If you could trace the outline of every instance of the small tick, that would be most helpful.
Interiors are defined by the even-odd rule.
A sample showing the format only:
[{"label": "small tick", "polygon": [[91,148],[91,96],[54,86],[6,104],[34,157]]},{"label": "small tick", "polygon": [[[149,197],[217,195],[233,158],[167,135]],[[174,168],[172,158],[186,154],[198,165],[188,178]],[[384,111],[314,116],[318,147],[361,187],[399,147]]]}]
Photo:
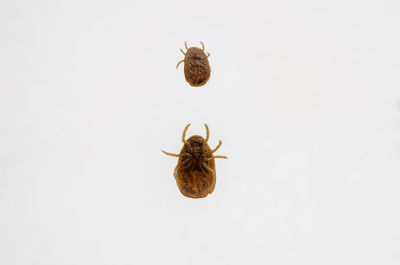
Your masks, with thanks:
[{"label": "small tick", "polygon": [[185,128],[182,135],[182,140],[184,144],[181,150],[180,154],[174,154],[163,151],[162,152],[170,156],[179,157],[177,166],[175,168],[174,175],[179,189],[184,196],[192,198],[203,198],[212,193],[214,189],[216,181],[215,158],[222,158],[227,159],[227,156],[214,156],[213,153],[217,151],[222,143],[221,139],[215,149],[211,149],[208,144],[209,134],[209,129],[206,123],[205,125],[206,131],[206,136],[205,140],[202,136],[196,135],[192,135],[189,139],[185,140],[186,133],[190,125],[189,123]]},{"label": "small tick", "polygon": [[188,48],[185,41],[186,53],[181,49],[180,50],[185,56],[185,58],[179,62],[176,66],[177,70],[180,63],[184,62],[184,72],[186,81],[192,86],[198,87],[203,85],[209,80],[211,71],[208,59],[210,53],[205,54],[205,48],[203,42],[200,42],[202,46],[202,49],[196,47],[192,47]]}]

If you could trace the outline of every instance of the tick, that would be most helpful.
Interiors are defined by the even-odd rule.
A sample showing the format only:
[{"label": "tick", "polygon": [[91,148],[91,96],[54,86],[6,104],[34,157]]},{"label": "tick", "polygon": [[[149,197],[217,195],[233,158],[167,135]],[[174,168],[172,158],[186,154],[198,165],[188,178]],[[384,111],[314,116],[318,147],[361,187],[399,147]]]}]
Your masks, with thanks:
[{"label": "tick", "polygon": [[196,47],[192,47],[188,48],[185,41],[186,53],[181,49],[180,50],[185,56],[185,58],[179,62],[176,66],[177,70],[180,63],[184,62],[184,72],[186,81],[192,86],[197,87],[202,86],[209,80],[211,71],[208,59],[210,53],[205,54],[205,48],[203,42],[200,42],[202,46],[202,49]]},{"label": "tick", "polygon": [[185,140],[186,133],[190,125],[189,123],[185,128],[182,135],[182,141],[184,144],[181,150],[180,154],[174,154],[162,151],[165,154],[170,156],[179,157],[177,166],[175,167],[174,174],[179,190],[184,196],[192,198],[203,198],[212,193],[216,183],[215,158],[222,158],[227,159],[227,156],[213,155],[220,147],[223,141],[219,140],[219,143],[215,149],[211,149],[208,144],[209,136],[209,129],[206,123],[205,125],[206,131],[206,136],[205,140],[202,136],[196,135],[192,135],[189,139]]}]

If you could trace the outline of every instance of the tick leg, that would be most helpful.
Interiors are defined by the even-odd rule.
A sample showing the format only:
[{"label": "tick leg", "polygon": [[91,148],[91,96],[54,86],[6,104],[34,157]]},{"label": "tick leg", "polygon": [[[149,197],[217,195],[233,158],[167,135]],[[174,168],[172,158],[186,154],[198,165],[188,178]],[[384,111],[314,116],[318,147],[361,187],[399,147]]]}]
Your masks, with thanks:
[{"label": "tick leg", "polygon": [[217,156],[213,156],[206,159],[204,160],[208,161],[212,160],[216,158],[220,158],[227,159],[229,158],[227,156],[223,156],[219,155]]},{"label": "tick leg", "polygon": [[186,55],[186,54],[181,48],[180,51],[184,54],[182,55]]},{"label": "tick leg", "polygon": [[202,46],[202,49],[204,52],[205,48],[205,47],[202,41],[200,41],[200,42]]},{"label": "tick leg", "polygon": [[186,135],[186,133],[188,129],[191,124],[189,123],[185,128],[182,135],[182,142],[185,143],[186,143],[185,137]]},{"label": "tick leg", "polygon": [[219,139],[219,144],[217,146],[213,151],[212,149],[212,153],[216,152],[220,147],[222,143],[221,139],[220,141]]},{"label": "tick leg", "polygon": [[189,168],[193,165],[193,161],[191,159],[191,161],[183,165],[182,166],[180,169],[181,170],[185,170]]},{"label": "tick leg", "polygon": [[185,61],[183,60],[181,60],[181,62],[180,60],[176,66],[176,69],[178,69],[178,66],[183,62]]},{"label": "tick leg", "polygon": [[178,165],[176,168],[174,174],[177,174],[173,176],[177,176],[180,172],[180,171],[184,171],[190,168],[191,166],[192,168],[193,162],[194,161],[191,161],[187,163],[186,164],[181,166],[178,170],[177,167],[178,169]]},{"label": "tick leg", "polygon": [[207,58],[211,55],[209,54],[211,53],[207,52]]},{"label": "tick leg", "polygon": [[179,155],[177,154],[170,153],[162,150],[163,153],[170,156],[179,157]]},{"label": "tick leg", "polygon": [[186,50],[188,50],[187,43],[185,40],[185,46]]},{"label": "tick leg", "polygon": [[214,170],[209,167],[204,161],[202,164],[203,167],[207,169],[207,170],[212,172],[213,176],[215,176],[215,174]]},{"label": "tick leg", "polygon": [[205,141],[208,142],[209,138],[209,128],[207,124],[204,124],[206,129],[206,137]]}]

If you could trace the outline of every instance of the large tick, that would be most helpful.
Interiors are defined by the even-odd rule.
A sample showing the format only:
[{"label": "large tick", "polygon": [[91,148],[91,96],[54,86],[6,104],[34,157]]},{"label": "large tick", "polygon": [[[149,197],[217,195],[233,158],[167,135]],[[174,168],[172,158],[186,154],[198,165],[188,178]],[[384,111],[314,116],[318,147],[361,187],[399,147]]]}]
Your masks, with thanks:
[{"label": "large tick", "polygon": [[207,143],[209,138],[209,129],[206,123],[205,125],[206,131],[206,136],[205,140],[202,136],[194,135],[186,140],[185,136],[190,124],[188,124],[185,128],[182,135],[182,140],[184,144],[180,154],[174,154],[163,151],[162,152],[170,156],[179,157],[177,166],[175,168],[174,175],[179,189],[183,195],[192,198],[203,198],[212,193],[214,189],[216,181],[215,158],[222,158],[227,159],[227,156],[214,156],[213,153],[217,151],[222,143],[221,139],[215,149],[211,149]]},{"label": "large tick", "polygon": [[202,49],[196,47],[192,47],[188,48],[185,41],[186,53],[181,49],[180,50],[185,56],[185,58],[179,62],[176,66],[177,70],[180,63],[184,62],[184,72],[186,81],[192,86],[198,87],[203,85],[209,80],[211,71],[208,59],[210,53],[205,54],[205,48],[203,42],[200,42],[202,46]]}]

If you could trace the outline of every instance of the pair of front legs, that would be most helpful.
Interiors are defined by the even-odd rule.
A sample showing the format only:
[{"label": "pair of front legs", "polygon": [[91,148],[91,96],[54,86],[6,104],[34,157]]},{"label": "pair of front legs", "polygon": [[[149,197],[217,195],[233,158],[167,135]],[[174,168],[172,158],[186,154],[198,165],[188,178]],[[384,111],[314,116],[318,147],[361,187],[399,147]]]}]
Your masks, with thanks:
[{"label": "pair of front legs", "polygon": [[[202,41],[199,42],[201,43],[203,52],[205,52],[205,47]],[[177,67],[181,64],[180,63],[184,62],[184,58],[183,60],[179,61],[176,67],[177,70],[179,68]],[[185,45],[186,51],[188,50],[187,43],[185,40]],[[181,48],[180,50],[183,54],[184,55],[186,56],[186,54]],[[209,52],[205,53],[207,54],[207,59],[210,55],[210,53]]]},{"label": "pair of front legs", "polygon": [[[188,124],[185,128],[182,135],[182,141],[185,145],[186,141],[186,133],[188,129],[191,124]],[[204,124],[206,129],[206,136],[205,141],[208,142],[209,138],[209,129],[207,124]],[[219,143],[216,148],[215,148],[210,152],[212,153],[216,152],[220,147],[222,145],[222,141],[220,140],[219,139]],[[177,154],[173,154],[168,152],[166,152],[162,150],[163,153],[170,156],[178,157],[181,155]],[[225,156],[213,156],[213,158],[222,158],[227,159],[227,157]]]}]

